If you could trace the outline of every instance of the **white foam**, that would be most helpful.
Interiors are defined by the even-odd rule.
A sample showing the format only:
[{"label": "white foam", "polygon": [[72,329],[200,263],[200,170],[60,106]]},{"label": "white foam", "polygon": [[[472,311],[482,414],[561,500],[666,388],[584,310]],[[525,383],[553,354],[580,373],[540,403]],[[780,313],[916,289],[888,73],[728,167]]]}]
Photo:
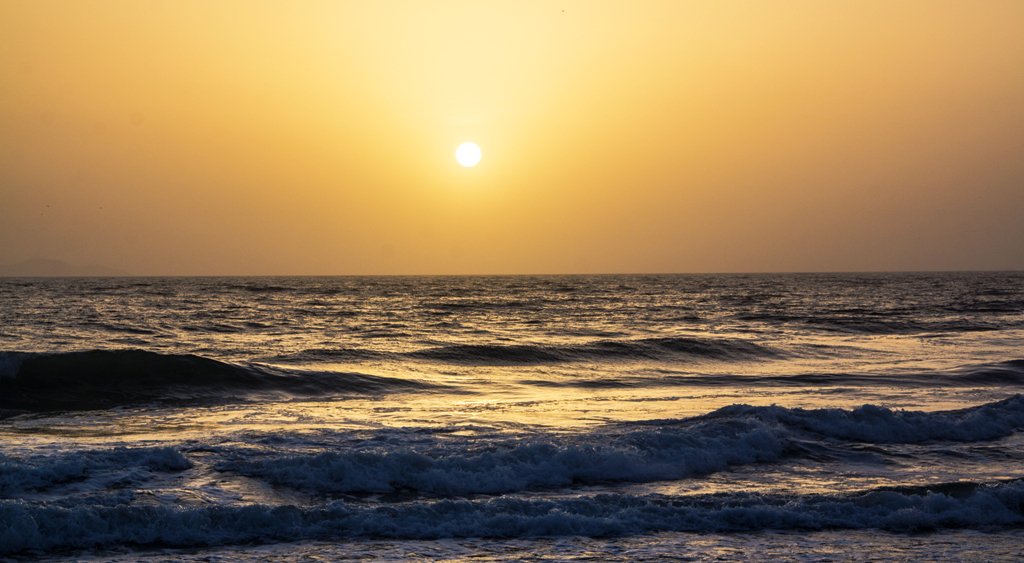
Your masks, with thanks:
[{"label": "white foam", "polygon": [[684,428],[658,428],[575,436],[477,442],[469,440],[414,446],[403,445],[373,446],[367,449],[342,446],[333,451],[269,456],[263,451],[225,451],[230,460],[218,465],[218,469],[267,480],[271,484],[322,493],[381,493],[410,490],[433,495],[491,494],[565,487],[575,483],[644,482],[675,479],[722,470],[733,465],[778,460],[791,445],[785,435],[758,421],[731,421],[725,424],[717,422]]},{"label": "white foam", "polygon": [[336,502],[313,508],[256,505],[225,507],[179,508],[155,506],[91,505],[66,508],[35,506],[16,501],[0,501],[0,553],[117,546],[201,546],[314,539],[325,540],[365,537],[415,539],[474,537],[601,536],[671,531],[712,532],[750,532],[764,530],[880,529],[897,532],[918,532],[947,528],[986,529],[1024,525],[1024,486],[1020,481],[979,487],[965,494],[881,490],[842,496],[713,495],[681,499],[654,496],[600,495],[563,499],[512,499],[419,501],[392,505],[367,505]]},{"label": "white foam", "polygon": [[167,447],[123,448],[77,451],[55,454],[35,455],[18,459],[0,454],[0,497],[14,496],[30,491],[44,490],[59,485],[87,479],[101,473],[136,468],[154,472],[179,471],[190,468],[192,464],[186,457],[174,448]]},{"label": "white foam", "polygon": [[753,418],[769,423],[776,423],[792,429],[808,431],[831,438],[876,443],[918,443],[932,441],[953,441],[966,442],[988,440],[1007,436],[1024,426],[1024,396],[1016,395],[1004,400],[957,411],[929,412],[893,410],[868,404],[854,410],[832,409],[805,410],[776,407],[752,407],[744,405],[732,405],[710,414],[706,418]]}]

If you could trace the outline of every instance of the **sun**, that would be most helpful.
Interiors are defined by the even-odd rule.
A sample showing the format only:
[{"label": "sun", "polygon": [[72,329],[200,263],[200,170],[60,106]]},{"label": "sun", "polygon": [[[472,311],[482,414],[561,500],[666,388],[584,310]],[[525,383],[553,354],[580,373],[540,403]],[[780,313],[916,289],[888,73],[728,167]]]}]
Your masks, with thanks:
[{"label": "sun", "polygon": [[455,152],[455,157],[459,164],[464,167],[475,167],[480,161],[482,154],[480,147],[476,144],[472,142],[466,142],[458,146]]}]

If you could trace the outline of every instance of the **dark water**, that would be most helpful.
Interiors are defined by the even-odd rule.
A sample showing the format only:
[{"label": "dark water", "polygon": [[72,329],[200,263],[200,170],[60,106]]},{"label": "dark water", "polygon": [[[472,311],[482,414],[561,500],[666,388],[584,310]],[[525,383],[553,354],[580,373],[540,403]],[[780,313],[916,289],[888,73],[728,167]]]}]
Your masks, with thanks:
[{"label": "dark water", "polygon": [[1024,509],[1024,273],[944,273],[938,274],[508,277],[6,279],[0,287],[0,554],[29,557],[293,559],[346,557],[544,559],[602,558],[624,560],[751,555],[766,557],[1012,558],[1020,554]]}]

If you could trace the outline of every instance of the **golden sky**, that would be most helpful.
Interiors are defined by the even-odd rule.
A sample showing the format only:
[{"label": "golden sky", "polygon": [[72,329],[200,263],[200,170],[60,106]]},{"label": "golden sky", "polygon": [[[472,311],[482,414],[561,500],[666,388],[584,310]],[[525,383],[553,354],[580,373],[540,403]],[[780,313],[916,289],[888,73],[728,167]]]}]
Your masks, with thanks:
[{"label": "golden sky", "polygon": [[[402,274],[1024,269],[1024,1],[927,1],[411,2],[103,1],[0,1],[0,262],[45,258],[115,267],[137,274]],[[456,146],[469,139],[481,145],[484,158],[476,168],[463,168],[453,159]]]}]

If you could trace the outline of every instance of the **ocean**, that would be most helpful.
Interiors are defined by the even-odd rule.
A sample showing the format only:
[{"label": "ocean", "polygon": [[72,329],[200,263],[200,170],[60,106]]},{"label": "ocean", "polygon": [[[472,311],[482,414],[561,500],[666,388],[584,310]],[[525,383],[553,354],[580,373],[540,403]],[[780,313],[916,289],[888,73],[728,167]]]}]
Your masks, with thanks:
[{"label": "ocean", "polygon": [[423,559],[628,561],[693,559],[924,560],[1020,559],[1024,549],[1024,273],[977,273],[528,276],[490,277],[232,277],[1,279],[0,293],[0,557],[98,561]]}]

